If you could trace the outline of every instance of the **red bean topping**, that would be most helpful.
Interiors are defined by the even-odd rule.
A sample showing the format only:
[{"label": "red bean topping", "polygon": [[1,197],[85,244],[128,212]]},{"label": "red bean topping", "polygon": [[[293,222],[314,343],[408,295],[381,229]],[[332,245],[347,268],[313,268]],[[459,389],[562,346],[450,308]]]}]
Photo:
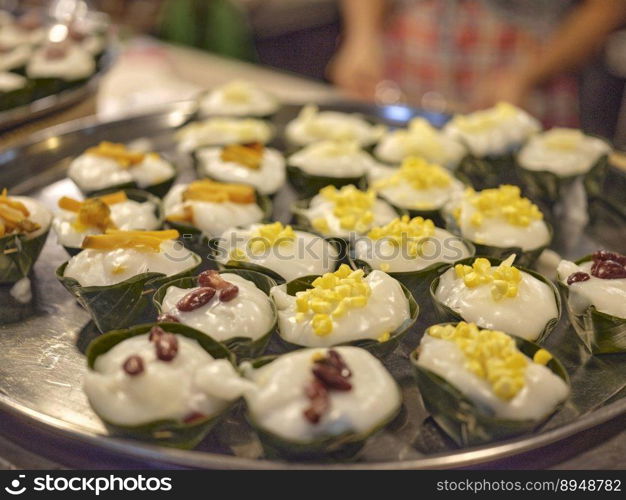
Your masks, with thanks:
[{"label": "red bean topping", "polygon": [[219,300],[223,302],[227,302],[233,299],[238,295],[239,289],[237,286],[231,283],[226,283],[226,286],[220,290],[219,296]]},{"label": "red bean topping", "polygon": [[184,417],[182,422],[188,424],[193,423],[199,421],[206,418],[206,415],[203,414],[199,412],[193,412]]},{"label": "red bean topping", "polygon": [[322,417],[329,409],[330,403],[328,391],[322,382],[315,378],[306,389],[306,395],[310,401],[310,405],[304,412],[304,416],[311,424],[318,424]]},{"label": "red bean topping", "polygon": [[151,329],[149,335],[149,341],[152,342],[156,342],[157,339],[166,333],[161,327],[154,325]]},{"label": "red bean topping", "polygon": [[596,252],[592,256],[594,261],[605,261],[609,260],[617,262],[622,265],[626,267],[626,256],[617,253],[604,250],[600,250]]},{"label": "red bean topping", "polygon": [[130,355],[123,364],[123,368],[126,373],[130,376],[136,376],[140,374],[144,371],[144,366],[143,361],[141,357],[137,355]]},{"label": "red bean topping", "polygon": [[73,26],[69,27],[68,35],[71,39],[77,42],[82,42],[88,36],[84,32],[80,30]]},{"label": "red bean topping", "polygon": [[162,322],[169,322],[180,323],[179,319],[175,316],[171,314],[167,313],[161,313],[157,318],[157,322],[161,323]]},{"label": "red bean topping", "polygon": [[208,303],[212,299],[216,292],[215,288],[209,287],[203,287],[194,290],[185,295],[182,299],[179,300],[176,306],[180,311],[189,312],[199,308]]},{"label": "red bean topping", "polygon": [[570,285],[577,282],[582,282],[586,281],[590,279],[590,275],[584,272],[575,272],[569,276],[567,280],[567,284]]},{"label": "red bean topping", "polygon": [[61,59],[65,57],[67,53],[67,47],[65,44],[57,43],[50,43],[45,49],[45,58],[48,60],[57,60]]},{"label": "red bean topping", "polygon": [[174,359],[178,352],[178,343],[177,339],[175,335],[170,333],[164,333],[156,338],[155,345],[157,358],[162,361],[168,362]]},{"label": "red bean topping", "polygon": [[205,287],[212,287],[219,290],[227,285],[226,281],[222,279],[218,271],[214,270],[208,270],[201,273],[198,277],[198,282],[200,286]]},{"label": "red bean topping", "polygon": [[594,261],[591,270],[591,274],[596,277],[602,279],[615,279],[626,278],[626,267],[618,262],[611,260],[603,260],[601,261]]},{"label": "red bean topping", "polygon": [[314,377],[310,384],[306,387],[305,392],[310,402],[310,406],[304,411],[304,415],[307,420],[313,424],[317,424],[323,415],[328,410],[330,403],[328,392],[331,390],[344,391],[350,391],[353,385],[347,380],[353,375],[343,359],[337,351],[331,349],[326,356],[315,361],[312,370]]}]

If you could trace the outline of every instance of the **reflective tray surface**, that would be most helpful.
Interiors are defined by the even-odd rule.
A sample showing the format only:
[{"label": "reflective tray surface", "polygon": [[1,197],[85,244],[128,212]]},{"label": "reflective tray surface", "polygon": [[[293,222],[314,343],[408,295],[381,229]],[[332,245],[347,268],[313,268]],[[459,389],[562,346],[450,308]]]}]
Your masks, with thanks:
[{"label": "reflective tray surface", "polygon": [[[81,381],[85,368],[84,350],[96,332],[87,315],[55,279],[53,270],[68,258],[51,233],[32,277],[35,298],[31,308],[20,312],[15,322],[0,326],[0,410],[10,414],[18,420],[71,443],[78,443],[153,465],[216,468],[356,467],[361,468],[444,468],[474,465],[536,449],[607,421],[626,412],[626,355],[591,357],[579,342],[564,314],[562,321],[544,344],[562,360],[570,375],[573,388],[571,400],[534,434],[470,449],[462,449],[453,444],[429,417],[413,380],[407,354],[417,345],[425,327],[435,322],[431,304],[422,302],[419,321],[401,347],[384,362],[403,388],[404,406],[398,418],[386,429],[369,440],[354,463],[288,463],[265,458],[257,437],[242,417],[240,408],[236,409],[193,451],[179,451],[107,436],[100,421],[91,410],[81,389]],[[181,170],[180,181],[187,181],[194,177],[189,160],[175,152],[172,134],[175,129],[190,119],[194,107],[188,102],[175,105],[160,113],[101,124],[88,119],[41,132],[24,145],[0,152],[0,186],[8,186],[13,194],[30,194],[53,208],[61,195],[78,196],[77,188],[63,175],[72,157],[102,140],[127,142],[140,138],[150,138],[155,150],[167,153],[176,160]],[[621,213],[598,201],[591,223],[584,229],[566,220],[556,220],[554,250],[566,258],[575,258],[601,247],[624,252],[626,243],[626,222]],[[400,125],[418,113],[414,110],[401,107],[378,108],[337,104],[334,109],[358,111],[391,125]],[[611,169],[606,198],[617,196],[614,205],[625,207],[626,175]],[[289,222],[289,206],[296,199],[293,191],[286,186],[275,198],[275,219]],[[299,110],[295,107],[285,107],[273,119],[279,131]],[[427,115],[438,126],[445,122],[445,116]]]}]

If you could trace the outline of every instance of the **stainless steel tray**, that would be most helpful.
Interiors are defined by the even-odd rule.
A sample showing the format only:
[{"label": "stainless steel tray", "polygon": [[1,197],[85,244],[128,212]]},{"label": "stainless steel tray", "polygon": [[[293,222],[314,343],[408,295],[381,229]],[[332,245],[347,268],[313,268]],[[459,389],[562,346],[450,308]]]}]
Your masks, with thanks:
[{"label": "stainless steel tray", "polygon": [[[68,257],[51,234],[32,276],[36,300],[21,321],[0,326],[0,410],[13,420],[36,429],[56,441],[139,462],[145,465],[217,468],[285,468],[296,467],[351,468],[445,468],[475,465],[518,454],[544,446],[603,423],[626,413],[626,354],[591,358],[584,350],[567,321],[563,320],[546,343],[566,365],[572,379],[573,393],[570,402],[534,434],[473,449],[458,449],[429,419],[411,375],[406,354],[417,345],[422,330],[434,321],[430,304],[422,302],[422,313],[413,334],[385,363],[403,387],[404,405],[400,416],[385,430],[369,440],[356,462],[344,464],[290,463],[266,459],[254,433],[236,410],[193,451],[173,450],[107,436],[101,423],[91,410],[81,389],[81,378],[85,369],[84,350],[96,333],[87,315],[55,279],[53,270]],[[191,119],[193,107],[189,102],[172,106],[163,112],[104,124],[88,119],[41,132],[25,144],[0,152],[0,186],[8,186],[14,194],[31,194],[53,208],[59,196],[77,194],[74,185],[64,177],[64,171],[72,157],[101,140],[125,142],[144,137],[150,138],[157,150],[171,154],[180,164],[182,181],[193,177],[189,161],[174,152],[172,130]],[[554,249],[567,257],[577,257],[601,246],[624,252],[626,220],[601,203],[594,208],[594,222],[584,231],[558,222]],[[418,113],[408,108],[377,108],[339,104],[335,108],[362,112],[378,120],[398,125]],[[275,198],[275,216],[284,222],[289,219],[289,206],[296,196],[286,187]],[[607,197],[617,196],[616,203],[623,207],[626,176],[612,169]],[[286,107],[273,119],[278,129],[298,112],[296,107]],[[446,117],[431,114],[429,118],[442,123]]]}]

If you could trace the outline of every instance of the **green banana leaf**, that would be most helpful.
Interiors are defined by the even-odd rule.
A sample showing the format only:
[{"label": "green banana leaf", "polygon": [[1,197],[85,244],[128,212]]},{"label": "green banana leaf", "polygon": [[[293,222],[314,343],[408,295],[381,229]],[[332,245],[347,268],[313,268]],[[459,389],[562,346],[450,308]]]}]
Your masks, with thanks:
[{"label": "green banana leaf", "polygon": [[354,177],[341,177],[317,175],[310,174],[298,167],[287,164],[287,172],[288,180],[300,197],[307,198],[311,197],[318,193],[321,189],[329,185],[333,185],[338,189],[351,184],[362,190],[367,189],[367,179],[365,174]]},{"label": "green banana leaf", "polygon": [[[155,205],[155,214],[159,223],[157,227],[153,230],[157,230],[163,226],[164,214],[161,200],[159,198],[148,192],[130,188],[124,189],[123,190],[126,194],[128,199],[142,203],[149,201]],[[63,247],[70,256],[74,256],[80,252],[82,248],[63,245]],[[101,193],[102,195],[107,193]]]},{"label": "green banana leaf", "polygon": [[[228,410],[228,408],[218,414],[209,416],[190,423],[186,423],[176,420],[161,420],[134,426],[124,426],[106,421],[103,417],[99,415],[109,432],[114,435],[150,441],[163,446],[190,449],[197,445]],[[89,344],[86,354],[88,369],[93,370],[97,358],[107,352],[117,344],[132,337],[148,333],[155,323],[135,326],[129,329],[112,331],[98,337]],[[168,332],[183,336],[197,341],[204,350],[216,359],[226,359],[234,364],[234,358],[226,347],[200,332],[188,328],[176,323],[160,323],[161,327]]]},{"label": "green banana leaf", "polygon": [[[626,352],[626,318],[622,318],[598,311],[592,304],[581,313],[577,313],[569,304],[569,287],[559,279],[557,283],[565,301],[569,318],[576,332],[588,350],[593,354],[601,354],[622,353]],[[579,264],[590,261],[592,256],[588,255],[575,262]]]},{"label": "green banana leaf", "polygon": [[22,278],[27,277],[40,254],[46,242],[49,232],[49,226],[43,233],[33,238],[28,238],[23,234],[17,234],[7,235],[0,238],[0,284],[9,284],[14,283]]},{"label": "green banana leaf", "polygon": [[597,186],[602,186],[608,166],[608,156],[604,154],[587,173],[567,176],[560,176],[550,171],[545,170],[541,171],[527,169],[520,165],[519,161],[516,161],[516,168],[517,174],[530,198],[545,202],[551,206],[561,198],[564,190],[579,179],[584,179],[585,185],[589,184],[589,188],[593,193],[597,195]]},{"label": "green banana leaf", "polygon": [[[400,411],[401,404],[393,412],[371,429],[366,432],[345,432],[338,435],[321,437],[312,441],[304,442],[298,442],[286,439],[271,432],[262,427],[255,419],[248,408],[245,418],[256,431],[263,446],[267,458],[284,458],[304,460],[325,459],[331,459],[337,461],[345,461],[353,459],[363,446],[368,438],[373,436],[394,420]],[[252,361],[252,366],[257,369],[276,360],[280,356],[266,356]],[[396,389],[400,392],[399,388],[396,384]]]},{"label": "green banana leaf", "polygon": [[501,184],[506,183],[515,183],[515,161],[513,152],[500,156],[490,156],[483,158],[479,158],[473,155],[469,154],[462,160],[457,168],[456,172],[468,179],[473,187],[477,190],[497,187]]},{"label": "green banana leaf", "polygon": [[[226,347],[240,359],[244,359],[253,358],[261,355],[265,350],[273,334],[276,330],[277,322],[277,312],[276,307],[273,301],[269,298],[273,313],[273,321],[271,326],[265,334],[255,340],[247,337],[235,336],[221,341]],[[198,286],[197,277],[186,277],[166,282],[155,293],[153,299],[154,305],[158,314],[163,313],[162,304],[168,288],[172,286],[185,289],[194,288]],[[254,283],[256,287],[265,293],[269,297],[269,293],[272,287],[276,286],[276,282],[266,275],[249,270],[229,270],[226,272],[234,274]],[[189,326],[182,324],[185,328],[205,335],[210,336],[210,332],[203,332]]]},{"label": "green banana leaf", "polygon": [[195,274],[201,260],[199,256],[191,253],[194,262],[187,270],[172,276],[166,276],[160,273],[151,272],[143,273],[116,284],[108,286],[82,286],[77,280],[63,276],[68,263],[67,261],[56,270],[56,277],[87,311],[100,331],[105,332],[110,330],[128,327],[147,314],[150,314],[151,304],[150,299],[155,290],[167,281]]},{"label": "green banana leaf", "polygon": [[171,188],[174,183],[176,178],[176,174],[171,178],[156,184],[142,188],[139,188],[135,182],[131,182],[108,187],[97,190],[86,190],[79,188],[85,197],[94,197],[116,191],[123,190],[138,190],[147,192],[155,196],[160,198],[164,197]]},{"label": "green banana leaf", "polygon": [[[398,272],[386,272],[391,276],[400,282],[409,289],[418,303],[426,300],[429,293],[429,288],[433,280],[450,267],[450,263],[446,262],[436,262],[422,269],[414,271]],[[354,269],[363,269],[368,274],[372,269],[371,265],[365,261],[354,257],[353,249],[351,248],[349,254],[350,266]],[[470,256],[474,257],[476,253],[474,245],[467,240],[462,239],[463,243],[470,252]]]},{"label": "green banana leaf", "polygon": [[[557,317],[548,321],[534,342],[539,343],[543,342],[554,329],[557,325],[562,315],[562,304],[559,292],[553,283],[546,277],[532,270],[519,266],[515,262],[514,266],[521,271],[530,275],[544,283],[553,291],[557,307]],[[451,265],[441,271],[439,274],[432,282],[429,289],[432,302],[437,316],[441,322],[447,322],[468,321],[458,313],[440,301],[436,296],[436,291],[439,285],[440,276],[454,266]],[[494,267],[502,263],[502,259],[491,257],[486,257]],[[474,257],[459,261],[455,264],[471,265],[476,258]],[[477,325],[482,328],[490,328],[485,325]]]},{"label": "green banana leaf", "polygon": [[[460,446],[474,446],[531,432],[551,417],[564,403],[557,405],[550,414],[539,420],[512,420],[499,418],[490,413],[484,408],[474,403],[458,389],[443,378],[429,370],[418,365],[418,349],[411,353],[410,358],[416,380],[425,406],[437,424]],[[521,352],[532,359],[535,353],[541,347],[535,343],[516,337],[512,336]],[[548,362],[547,367],[569,385],[569,377],[564,367],[555,357]]]},{"label": "green banana leaf", "polygon": [[[375,339],[360,339],[348,342],[333,344],[333,346],[349,345],[362,348],[381,358],[385,357],[395,350],[401,341],[413,327],[418,318],[420,309],[411,292],[400,282],[403,292],[409,304],[409,318],[391,333],[390,337],[387,341],[381,342]],[[289,282],[285,284],[287,294],[294,296],[298,292],[306,290],[312,287],[312,282],[319,276],[306,276]],[[282,337],[279,326],[278,330],[279,338],[285,350],[289,351],[306,347],[310,347],[289,342]]]},{"label": "green banana leaf", "polygon": [[0,92],[0,111],[3,111],[17,107],[26,105],[34,99],[34,90],[32,82],[29,80],[23,88],[7,92]]}]

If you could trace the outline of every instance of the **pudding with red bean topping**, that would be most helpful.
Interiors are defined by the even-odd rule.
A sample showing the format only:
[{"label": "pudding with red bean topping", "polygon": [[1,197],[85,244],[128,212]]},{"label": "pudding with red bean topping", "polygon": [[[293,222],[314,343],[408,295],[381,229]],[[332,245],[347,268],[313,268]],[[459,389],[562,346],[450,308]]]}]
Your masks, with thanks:
[{"label": "pudding with red bean topping", "polygon": [[159,319],[165,321],[175,321],[189,326],[205,333],[218,341],[224,341],[234,337],[243,337],[255,340],[266,334],[273,324],[275,316],[270,300],[267,295],[252,282],[236,274],[226,273],[221,274],[213,270],[202,272],[199,278],[199,286],[187,289],[170,286],[167,290],[162,305],[163,313]]},{"label": "pudding with red bean topping", "polygon": [[600,312],[621,318],[626,319],[626,256],[612,252],[604,251],[597,251],[592,256],[591,260],[577,264],[563,259],[557,268],[558,280],[569,288],[568,301],[570,308],[577,314],[583,313],[588,307],[593,306]]},{"label": "pudding with red bean topping", "polygon": [[146,424],[160,420],[174,420],[185,422],[201,417],[210,417],[222,411],[234,400],[238,398],[249,384],[239,376],[233,366],[226,359],[215,359],[200,346],[197,341],[187,337],[169,333],[156,326],[149,333],[132,337],[119,343],[96,359],[93,369],[88,371],[84,380],[84,389],[89,400],[96,413],[108,422],[116,425],[131,426]]},{"label": "pudding with red bean topping", "polygon": [[319,439],[354,433],[366,434],[390,420],[400,408],[401,396],[397,384],[379,360],[360,347],[342,346],[331,349],[304,349],[284,355],[272,362],[255,370],[251,365],[242,365],[245,377],[254,382],[255,387],[244,395],[249,409],[251,420],[260,428],[290,442],[307,443]]}]

